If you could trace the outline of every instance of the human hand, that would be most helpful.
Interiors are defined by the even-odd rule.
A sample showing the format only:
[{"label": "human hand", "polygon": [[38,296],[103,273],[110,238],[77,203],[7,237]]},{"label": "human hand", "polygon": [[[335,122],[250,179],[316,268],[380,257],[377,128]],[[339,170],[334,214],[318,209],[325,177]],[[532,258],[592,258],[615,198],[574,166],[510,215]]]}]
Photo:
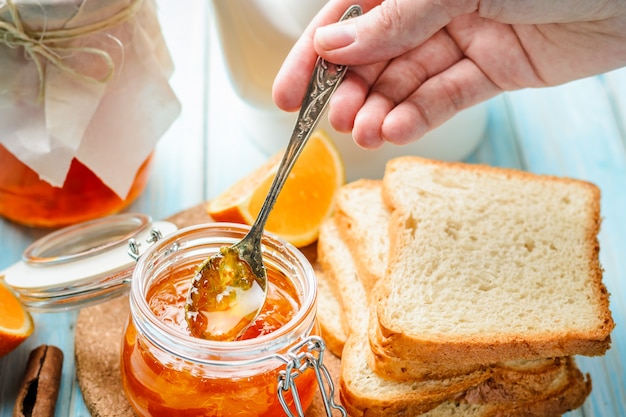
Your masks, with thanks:
[{"label": "human hand", "polygon": [[334,24],[354,0],[330,0],[312,21],[289,54],[275,80],[273,92],[274,101],[282,109],[292,111],[299,107],[313,66],[318,54],[330,62],[350,65],[349,72],[331,100],[329,111],[330,122],[339,131],[352,132],[355,142],[364,148],[375,149],[387,141],[397,144],[406,144],[416,140],[460,111],[505,91],[531,87],[551,86],[603,72],[626,65],[626,2],[619,0],[552,0],[481,0],[361,0],[365,15]]}]

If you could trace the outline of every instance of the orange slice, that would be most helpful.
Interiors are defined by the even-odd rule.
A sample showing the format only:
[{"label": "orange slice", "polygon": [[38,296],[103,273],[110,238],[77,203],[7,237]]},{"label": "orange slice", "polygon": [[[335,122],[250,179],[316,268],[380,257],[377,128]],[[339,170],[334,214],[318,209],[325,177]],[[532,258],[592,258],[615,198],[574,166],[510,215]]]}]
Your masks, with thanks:
[{"label": "orange slice", "polygon": [[[342,159],[332,140],[322,130],[316,130],[312,135],[292,170],[268,218],[265,229],[278,235],[298,247],[302,247],[316,241],[321,222],[332,214],[334,207],[334,197],[337,190],[345,181],[345,172]],[[279,153],[271,158],[264,164],[234,184],[208,204],[208,213],[217,221],[252,224],[259,212],[283,154]]]},{"label": "orange slice", "polygon": [[34,325],[31,316],[23,307],[12,291],[3,283],[1,275],[0,278],[0,358],[13,350],[33,333]]}]

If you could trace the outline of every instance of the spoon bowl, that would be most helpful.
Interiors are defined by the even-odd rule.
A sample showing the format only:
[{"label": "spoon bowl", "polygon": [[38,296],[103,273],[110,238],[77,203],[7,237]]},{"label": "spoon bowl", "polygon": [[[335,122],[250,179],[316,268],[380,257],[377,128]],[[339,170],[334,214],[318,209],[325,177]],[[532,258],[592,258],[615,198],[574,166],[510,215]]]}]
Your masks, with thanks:
[{"label": "spoon bowl", "polygon": [[[236,340],[254,321],[265,302],[267,287],[267,276],[262,257],[261,239],[267,218],[292,168],[320,119],[332,95],[343,79],[347,70],[347,66],[332,64],[318,57],[289,142],[270,188],[258,215],[248,234],[239,242],[229,248],[225,247],[221,249],[219,254],[208,259],[197,268],[186,302],[185,316],[191,335],[210,340]],[[340,20],[344,20],[361,14],[361,7],[352,5]]]},{"label": "spoon bowl", "polygon": [[219,253],[209,258],[199,265],[194,276],[188,298],[185,311],[185,318],[192,334],[197,337],[212,340],[235,340],[244,332],[255,319],[266,298],[267,288],[267,280],[264,268],[261,276],[256,275],[242,256],[237,245],[230,247],[221,247]]}]

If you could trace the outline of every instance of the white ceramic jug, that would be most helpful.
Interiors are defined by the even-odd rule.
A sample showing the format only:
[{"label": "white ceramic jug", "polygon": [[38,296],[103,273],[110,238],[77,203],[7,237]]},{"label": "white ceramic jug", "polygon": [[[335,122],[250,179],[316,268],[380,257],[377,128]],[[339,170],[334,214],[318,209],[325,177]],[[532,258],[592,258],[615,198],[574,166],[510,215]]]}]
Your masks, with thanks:
[{"label": "white ceramic jug", "polygon": [[[291,134],[296,114],[283,112],[276,107],[271,98],[271,89],[274,78],[289,50],[318,10],[325,4],[327,0],[212,0],[213,15],[229,77],[233,88],[242,101],[240,120],[248,120],[241,127],[256,146],[269,155],[276,152],[285,146]],[[397,156],[411,154],[445,160],[459,160],[468,156],[482,139],[487,119],[487,108],[484,104],[464,110],[440,127],[430,132],[423,138],[409,145],[399,146],[387,144],[377,151],[364,150],[355,145],[350,135],[336,132],[324,116],[318,126],[323,129],[333,138],[345,161],[347,179],[368,178],[381,178],[387,160]]]}]

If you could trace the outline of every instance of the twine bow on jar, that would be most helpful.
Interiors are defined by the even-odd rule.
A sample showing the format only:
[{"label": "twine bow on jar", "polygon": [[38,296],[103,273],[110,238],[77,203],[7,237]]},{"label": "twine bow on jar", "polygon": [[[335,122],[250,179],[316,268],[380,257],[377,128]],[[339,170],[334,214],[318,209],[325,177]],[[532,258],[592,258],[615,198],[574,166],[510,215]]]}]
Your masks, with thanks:
[{"label": "twine bow on jar", "polygon": [[[23,48],[27,58],[33,61],[37,69],[39,86],[39,100],[43,99],[45,95],[45,65],[49,63],[71,77],[92,83],[105,84],[110,81],[115,72],[115,64],[111,56],[107,52],[97,48],[84,46],[66,46],[68,42],[84,37],[122,22],[136,14],[137,10],[141,7],[143,0],[132,0],[130,5],[106,19],[91,24],[69,29],[60,29],[37,31],[30,31],[25,28],[18,9],[13,0],[5,0],[10,16],[10,21],[0,20],[0,47],[5,46],[12,48]],[[97,77],[79,72],[66,63],[67,57],[77,54],[87,54],[98,58],[103,62],[105,70],[103,77]]]}]

